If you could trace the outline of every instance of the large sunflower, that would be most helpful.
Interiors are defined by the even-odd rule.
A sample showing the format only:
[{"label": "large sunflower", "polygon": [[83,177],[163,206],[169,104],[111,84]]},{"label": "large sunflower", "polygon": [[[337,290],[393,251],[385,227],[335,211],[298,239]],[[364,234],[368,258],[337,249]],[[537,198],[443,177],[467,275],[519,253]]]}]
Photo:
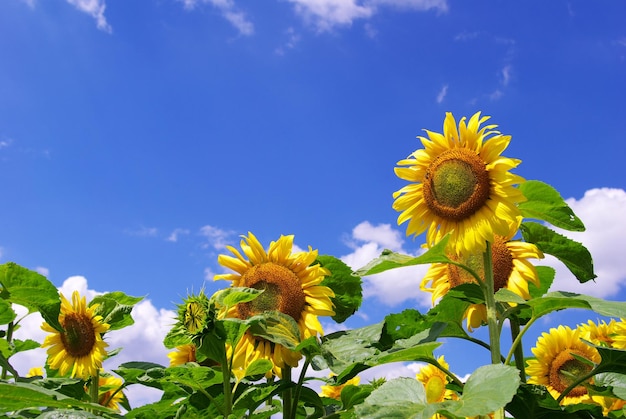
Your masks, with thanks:
[{"label": "large sunflower", "polygon": [[[526,300],[530,299],[528,287],[529,282],[539,286],[539,279],[537,271],[533,264],[527,259],[532,258],[543,258],[543,254],[534,244],[520,241],[510,241],[500,236],[496,236],[492,246],[492,252],[494,283],[494,292],[502,288],[508,289]],[[425,291],[432,293],[433,304],[442,297],[452,288],[461,284],[475,282],[474,278],[465,270],[453,264],[438,263],[431,265],[421,283],[420,288]],[[465,315],[470,331],[486,322],[486,310],[484,305],[474,305],[469,307]],[[475,253],[468,256],[461,257],[451,256],[450,258],[459,262],[471,268],[482,278],[484,278],[483,253]]]},{"label": "large sunflower", "polygon": [[[580,330],[561,325],[556,328],[551,328],[548,333],[543,333],[537,341],[537,346],[531,349],[536,359],[527,360],[526,372],[529,376],[528,384],[544,385],[556,400],[568,386],[573,382],[571,376],[580,377],[587,374],[593,367],[577,358],[584,358],[596,364],[600,362],[601,358],[597,350],[593,347],[584,343],[580,338]],[[583,402],[591,403],[591,399],[584,385],[578,385],[563,398],[560,404],[575,404]]]},{"label": "large sunflower", "polygon": [[494,130],[498,125],[480,126],[490,118],[477,112],[466,124],[465,116],[460,120],[458,130],[452,113],[446,113],[442,134],[425,130],[429,138],[419,137],[425,149],[416,150],[409,158],[398,161],[395,172],[398,177],[411,182],[393,194],[394,199],[393,208],[401,213],[398,217],[398,225],[408,221],[406,235],[418,235],[427,231],[426,244],[432,246],[447,234],[451,232],[450,245],[456,254],[485,250],[485,241],[493,241],[494,235],[509,236],[516,232],[522,217],[516,203],[524,201],[524,196],[515,185],[522,183],[524,179],[508,171],[519,165],[520,160],[500,156],[512,138]]},{"label": "large sunflower", "polygon": [[[308,251],[292,253],[293,243],[293,235],[282,236],[276,241],[271,242],[267,253],[253,233],[249,233],[247,237],[243,235],[240,245],[244,255],[231,246],[227,247],[235,256],[219,255],[218,262],[223,266],[236,272],[216,275],[215,280],[222,279],[230,281],[233,287],[247,287],[265,291],[253,301],[239,304],[228,309],[224,316],[244,319],[269,311],[279,311],[292,317],[298,325],[302,340],[324,332],[317,316],[334,316],[333,304],[330,299],[334,294],[330,288],[320,285],[326,275],[331,274],[328,270],[315,263],[318,253],[310,247]],[[286,366],[295,367],[301,357],[299,353],[251,334],[247,332],[234,349],[228,348],[233,357],[233,368],[244,368],[252,361],[262,358],[271,360],[274,365],[274,372],[280,376],[280,369]]]},{"label": "large sunflower", "polygon": [[78,291],[73,291],[71,304],[61,293],[61,309],[58,322],[64,327],[64,332],[60,332],[44,322],[41,327],[44,331],[52,333],[44,339],[42,347],[51,346],[47,351],[48,357],[47,362],[50,368],[58,370],[62,376],[71,370],[70,377],[86,378],[95,375],[102,366],[102,362],[106,355],[106,348],[108,344],[103,341],[102,336],[109,328],[108,324],[103,322],[102,316],[94,314],[98,304],[87,307],[86,298],[79,295]]}]

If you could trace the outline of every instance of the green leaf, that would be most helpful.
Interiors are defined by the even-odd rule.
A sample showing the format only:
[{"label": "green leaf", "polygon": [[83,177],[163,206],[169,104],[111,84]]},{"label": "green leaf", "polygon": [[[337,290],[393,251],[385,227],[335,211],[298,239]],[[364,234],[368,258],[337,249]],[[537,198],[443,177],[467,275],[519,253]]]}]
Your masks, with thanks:
[{"label": "green leaf", "polygon": [[435,412],[432,406],[429,407],[424,386],[417,379],[404,377],[391,380],[385,383],[371,393],[362,404],[355,406],[355,410],[357,417],[365,419],[430,419]]},{"label": "green leaf", "polygon": [[591,310],[603,316],[619,318],[626,318],[626,302],[609,301],[581,294],[558,291],[549,293],[539,298],[535,298],[524,303],[532,308],[533,317],[538,318],[551,312],[569,308],[579,308]]},{"label": "green leaf", "polygon": [[612,391],[613,395],[621,399],[626,400],[626,374],[614,373],[602,373],[594,376],[594,384],[597,386],[609,387]]},{"label": "green leaf", "polygon": [[623,350],[594,345],[593,346],[597,349],[601,357],[601,362],[593,369],[598,373],[611,373],[626,374],[626,350]]},{"label": "green leaf", "polygon": [[388,270],[407,266],[411,266],[423,264],[440,263],[448,263],[453,262],[446,255],[445,250],[449,239],[449,235],[447,235],[425,253],[417,257],[399,254],[388,250],[384,250],[379,257],[373,260],[363,267],[356,271],[357,275],[366,276],[383,272]]},{"label": "green leaf", "polygon": [[583,283],[596,278],[593,269],[593,261],[590,253],[582,244],[572,240],[540,224],[533,222],[526,222],[521,224],[521,229],[523,237],[526,242],[534,243],[543,253],[551,254],[564,263],[567,268],[575,275],[579,282]]},{"label": "green leaf", "polygon": [[114,372],[123,378],[126,385],[136,384],[140,384],[159,389],[162,389],[161,381],[165,375],[165,367],[151,362],[128,362],[120,365]]},{"label": "green leaf", "polygon": [[246,320],[250,325],[249,331],[252,335],[260,337],[290,349],[295,349],[300,342],[300,331],[298,325],[292,317],[281,312],[277,311],[270,311],[254,316]]},{"label": "green leaf", "polygon": [[42,347],[41,346],[41,344],[33,340],[29,339],[24,340],[14,339],[12,342],[14,346],[14,348],[12,352],[12,355],[21,352],[34,349]]},{"label": "green leaf", "polygon": [[331,300],[334,305],[335,315],[331,318],[338,323],[343,322],[358,310],[362,301],[362,283],[361,278],[353,273],[352,269],[339,259],[333,256],[325,255],[320,255],[317,260],[322,266],[330,271],[331,275],[324,278],[321,285],[326,286],[332,289],[335,295]]},{"label": "green leaf", "polygon": [[0,382],[0,412],[9,412],[24,409],[46,407],[66,409],[75,407],[87,410],[102,412],[111,414],[115,414],[115,411],[97,404],[83,402],[66,396],[61,393],[43,388],[29,383],[6,383]]},{"label": "green leaf", "polygon": [[[39,419],[99,419],[103,417],[94,414],[87,411],[83,411],[66,409],[56,409],[58,410],[47,411],[36,417]],[[122,417],[117,415],[115,416]]]},{"label": "green leaf", "polygon": [[556,272],[554,268],[546,266],[536,266],[535,268],[537,272],[539,280],[539,288],[534,283],[530,282],[528,283],[529,293],[532,298],[537,298],[542,296],[546,294],[552,284],[555,277]]},{"label": "green leaf", "polygon": [[131,297],[119,291],[116,291],[95,297],[88,306],[92,306],[95,304],[99,304],[95,312],[103,317],[103,322],[110,324],[109,330],[118,330],[135,323],[131,316],[131,312],[135,304],[141,301],[144,297]]},{"label": "green leaf", "polygon": [[250,377],[259,375],[263,375],[273,369],[273,364],[270,360],[266,359],[256,359],[246,367],[245,373],[244,377]]},{"label": "green leaf", "polygon": [[40,312],[43,318],[50,326],[59,331],[63,331],[63,327],[59,323],[58,319],[60,311],[60,298],[56,287],[47,279],[42,275],[34,271],[29,270],[12,262],[10,262],[0,265],[0,298],[6,301],[24,306],[29,310],[29,313],[37,311]]},{"label": "green leaf", "polygon": [[237,304],[251,301],[257,298],[263,291],[258,289],[242,287],[230,287],[217,291],[210,299],[215,301],[217,305],[223,307],[232,307]]},{"label": "green leaf", "polygon": [[499,364],[483,365],[473,372],[465,384],[462,395],[458,401],[444,402],[446,409],[457,416],[468,417],[482,415],[486,415],[503,407],[510,402],[516,393],[520,383],[519,371],[515,368],[507,365]]},{"label": "green leaf", "polygon": [[518,207],[521,211],[524,218],[531,218],[546,221],[557,227],[572,231],[585,231],[584,225],[562,198],[558,191],[551,186],[542,182],[534,180],[530,180],[520,184],[519,188],[527,199],[527,201],[520,203]]},{"label": "green leaf", "polygon": [[8,324],[13,321],[16,317],[16,313],[12,308],[11,303],[4,299],[0,299],[0,325]]},{"label": "green leaf", "polygon": [[163,380],[190,387],[195,391],[217,384],[221,384],[223,380],[222,372],[207,367],[188,364],[180,366],[172,367],[164,369],[165,375]]},{"label": "green leaf", "polygon": [[346,385],[342,390],[340,396],[344,411],[350,409],[357,405],[362,403],[372,392],[374,388],[370,385],[362,385],[358,386],[352,385]]},{"label": "green leaf", "polygon": [[247,411],[255,411],[264,402],[281,391],[285,386],[281,383],[260,383],[247,387],[237,398],[233,406],[233,411],[241,411],[241,413],[245,413]]},{"label": "green leaf", "polygon": [[578,419],[605,418],[602,414],[602,409],[597,405],[582,403],[576,405],[560,406],[547,390],[544,386],[525,384],[521,384],[511,402],[507,405],[506,410],[516,418],[551,419]]}]

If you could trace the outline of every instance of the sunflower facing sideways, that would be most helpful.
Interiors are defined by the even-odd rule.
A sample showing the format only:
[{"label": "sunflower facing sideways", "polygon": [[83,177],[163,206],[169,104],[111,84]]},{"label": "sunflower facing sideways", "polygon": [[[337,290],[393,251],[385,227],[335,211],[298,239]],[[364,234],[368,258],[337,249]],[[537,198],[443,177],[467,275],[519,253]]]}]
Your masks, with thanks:
[{"label": "sunflower facing sideways", "polygon": [[61,293],[61,308],[58,322],[64,327],[64,332],[60,332],[44,322],[41,327],[44,331],[51,333],[44,340],[41,346],[46,347],[50,346],[47,351],[48,357],[47,363],[51,369],[59,370],[60,375],[66,375],[69,371],[71,377],[86,379],[98,372],[107,353],[105,348],[109,345],[103,341],[102,336],[109,328],[108,324],[103,322],[102,317],[94,314],[98,304],[87,307],[86,298],[79,295],[78,291],[73,291],[71,304]]},{"label": "sunflower facing sideways", "polygon": [[[532,348],[535,359],[528,360],[526,372],[529,376],[528,383],[541,385],[545,386],[552,396],[556,399],[573,383],[573,377],[581,377],[586,374],[592,369],[592,365],[578,358],[583,358],[597,365],[600,361],[600,355],[594,347],[583,342],[580,338],[580,330],[561,325],[556,328],[551,328],[548,333],[543,333],[537,341],[536,347]],[[578,385],[562,399],[561,404],[575,404],[583,402],[590,403],[591,399],[584,385]]]},{"label": "sunflower facing sideways", "polygon": [[[543,254],[534,244],[520,241],[510,241],[500,236],[496,236],[491,248],[492,253],[494,282],[494,292],[502,288],[508,289],[526,300],[530,299],[528,287],[529,281],[539,287],[539,279],[537,271],[533,264],[527,259],[532,258],[543,258]],[[419,287],[424,291],[431,292],[433,304],[442,297],[452,288],[461,284],[475,282],[474,278],[462,268],[452,264],[437,263],[430,266]],[[470,331],[486,322],[486,307],[482,304],[472,304],[466,312],[467,324]],[[482,253],[476,253],[461,258],[453,256],[449,257],[469,267],[484,279],[483,257]]]},{"label": "sunflower facing sideways", "polygon": [[418,235],[426,231],[426,244],[431,247],[450,232],[450,249],[457,254],[485,251],[486,241],[492,242],[494,235],[507,236],[514,234],[521,221],[521,213],[516,204],[526,199],[516,186],[525,180],[509,171],[519,165],[520,160],[500,156],[509,144],[512,136],[505,136],[494,130],[498,125],[480,126],[490,118],[477,112],[466,122],[465,117],[461,119],[458,128],[451,113],[446,114],[442,134],[425,130],[429,138],[419,137],[425,149],[418,149],[407,158],[399,161],[394,171],[399,178],[411,182],[393,194],[394,199],[393,208],[401,213],[398,217],[398,225],[408,221],[406,235]]},{"label": "sunflower facing sideways", "polygon": [[[317,316],[334,316],[333,304],[330,299],[334,294],[330,288],[320,285],[325,276],[331,275],[328,270],[315,263],[318,253],[310,247],[308,251],[293,253],[293,235],[282,236],[276,241],[271,242],[267,252],[254,235],[250,232],[247,237],[243,235],[240,244],[243,254],[231,246],[227,247],[235,256],[219,255],[218,262],[223,266],[236,272],[216,275],[215,280],[221,279],[231,281],[232,287],[247,287],[265,291],[251,302],[237,304],[220,315],[243,319],[269,311],[279,311],[293,318],[298,326],[301,340],[324,333]],[[273,372],[280,377],[282,367],[296,367],[301,354],[247,332],[234,349],[229,348],[229,355],[233,355],[233,369],[243,369],[253,361],[262,358],[271,360],[274,365]]]}]

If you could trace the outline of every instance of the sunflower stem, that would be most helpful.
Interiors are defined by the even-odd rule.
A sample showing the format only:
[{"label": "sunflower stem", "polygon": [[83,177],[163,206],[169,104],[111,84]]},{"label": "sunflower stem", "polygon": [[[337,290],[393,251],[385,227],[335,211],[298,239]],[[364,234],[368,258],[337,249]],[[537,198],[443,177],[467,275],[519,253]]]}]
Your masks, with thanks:
[{"label": "sunflower stem", "polygon": [[[512,345],[509,354],[513,353],[515,358],[515,364],[520,374],[521,382],[526,384],[526,378],[523,347],[521,343],[521,339],[520,326],[519,320],[517,316],[511,316],[509,319],[511,329]],[[507,356],[507,365],[510,361],[510,356]]]},{"label": "sunflower stem", "polygon": [[90,389],[90,394],[91,402],[95,404],[99,404],[99,369],[96,369],[96,373],[95,374],[91,376]]},{"label": "sunflower stem", "polygon": [[299,375],[298,381],[294,392],[292,404],[292,411],[295,412],[297,411],[297,407],[299,400],[300,395],[304,380],[306,376],[306,372],[310,364],[310,359],[306,356],[304,364]]},{"label": "sunflower stem", "polygon": [[583,382],[587,381],[597,374],[598,374],[596,367],[586,374],[583,375],[576,380],[571,383],[560,395],[556,400],[560,404],[566,395],[578,386],[582,384]]},{"label": "sunflower stem", "polygon": [[[9,345],[10,345],[12,340],[13,331],[15,326],[13,322],[12,321],[7,325],[6,340]],[[5,379],[7,378],[7,370],[4,365],[2,368],[2,373],[0,374],[0,378],[4,380]]]},{"label": "sunflower stem", "polygon": [[221,364],[223,379],[224,405],[224,417],[228,417],[232,411],[232,396],[231,381],[232,359],[228,360],[225,352],[222,358],[223,358]]},{"label": "sunflower stem", "polygon": [[282,379],[287,383],[287,387],[283,394],[283,418],[287,419],[291,419],[295,417],[293,414],[294,410],[292,408],[292,390],[291,385],[292,381],[291,376],[291,367],[285,366],[282,370]]},{"label": "sunflower stem", "polygon": [[[491,243],[486,241],[486,249],[483,255],[484,275],[484,288],[483,288],[485,300],[489,333],[491,360],[492,364],[501,364],[500,337],[494,291],[494,279]],[[494,412],[494,419],[504,419],[504,408],[500,408]]]}]

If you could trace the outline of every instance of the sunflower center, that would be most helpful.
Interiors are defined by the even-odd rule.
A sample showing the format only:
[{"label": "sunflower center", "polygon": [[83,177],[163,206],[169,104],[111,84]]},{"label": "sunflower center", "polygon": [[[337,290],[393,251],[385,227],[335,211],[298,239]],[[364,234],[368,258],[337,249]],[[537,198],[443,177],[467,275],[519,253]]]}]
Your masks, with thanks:
[{"label": "sunflower center", "polygon": [[[496,236],[492,247],[492,255],[494,282],[494,293],[502,288],[506,287],[509,278],[513,270],[513,257],[510,251],[506,245],[506,240],[500,236]],[[464,269],[448,263],[448,275],[451,289],[452,288],[461,284],[475,282],[473,277]],[[462,260],[452,257],[450,258],[456,261],[460,261],[471,269],[484,279],[484,263],[482,253],[470,255]]]},{"label": "sunflower center", "polygon": [[247,287],[265,291],[251,302],[238,304],[238,311],[241,318],[245,319],[257,314],[267,311],[277,310],[292,317],[294,320],[298,321],[305,306],[305,297],[300,280],[296,274],[286,267],[269,262],[260,265],[256,265],[250,268],[242,277],[242,285]]},{"label": "sunflower center", "polygon": [[59,334],[64,348],[68,354],[75,358],[79,358],[87,355],[90,353],[96,342],[95,330],[90,318],[83,314],[71,313],[65,316],[63,326],[66,332]]},{"label": "sunflower center", "polygon": [[194,334],[202,330],[202,329],[206,315],[206,311],[201,303],[196,301],[192,301],[187,303],[184,318],[184,324],[186,328],[189,333]]},{"label": "sunflower center", "polygon": [[[573,353],[584,358],[584,354],[576,350],[569,349],[563,351],[556,356],[551,365],[549,373],[550,381],[550,385],[561,394],[574,381],[575,377],[579,377],[591,371],[592,366],[582,362],[571,355]],[[585,386],[579,385],[569,392],[567,396],[578,397],[587,394],[587,390]]]},{"label": "sunflower center", "polygon": [[449,149],[435,158],[427,170],[423,187],[424,198],[427,205],[435,214],[442,218],[453,221],[460,221],[471,216],[483,206],[489,197],[490,193],[490,179],[483,160],[475,153],[466,149]]},{"label": "sunflower center", "polygon": [[427,401],[431,403],[439,402],[444,400],[446,385],[442,377],[436,375],[430,378],[429,378],[425,386]]}]

